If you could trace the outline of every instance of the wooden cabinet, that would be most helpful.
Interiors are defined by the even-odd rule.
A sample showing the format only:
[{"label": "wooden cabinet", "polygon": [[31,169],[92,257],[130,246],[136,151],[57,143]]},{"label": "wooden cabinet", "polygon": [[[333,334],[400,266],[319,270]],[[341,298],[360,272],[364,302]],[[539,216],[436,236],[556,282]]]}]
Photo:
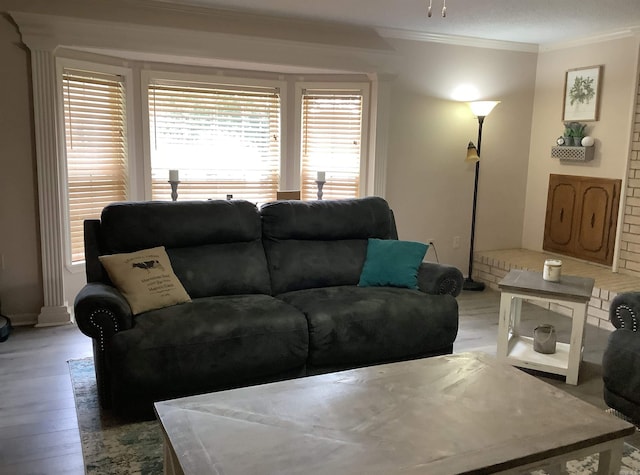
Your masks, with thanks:
[{"label": "wooden cabinet", "polygon": [[616,230],[621,180],[564,175],[550,174],[549,183],[543,249],[583,259],[608,265],[612,264]]}]

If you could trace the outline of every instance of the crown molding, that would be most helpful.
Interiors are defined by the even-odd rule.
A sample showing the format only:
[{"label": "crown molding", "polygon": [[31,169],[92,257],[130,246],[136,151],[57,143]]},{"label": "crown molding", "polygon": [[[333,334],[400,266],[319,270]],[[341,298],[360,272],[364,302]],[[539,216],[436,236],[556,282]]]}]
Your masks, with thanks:
[{"label": "crown molding", "polygon": [[537,44],[483,39],[479,38],[451,35],[428,33],[410,30],[383,28],[375,28],[379,35],[386,38],[439,43],[462,46],[536,53],[540,52],[565,49],[624,38],[635,37],[640,39],[640,26],[624,29],[567,41],[536,45]]},{"label": "crown molding", "polygon": [[224,60],[252,64],[267,64],[321,70],[360,73],[378,73],[393,72],[394,51],[385,43],[385,49],[370,48],[348,45],[338,45],[210,31],[141,24],[128,23],[12,11],[10,14],[18,26],[24,44],[31,49],[54,52],[61,47],[99,53],[103,51],[117,56],[120,50],[125,58],[135,54],[138,59],[147,55],[157,61],[162,61],[162,57],[207,60]]},{"label": "crown molding", "polygon": [[640,27],[634,27],[632,28],[594,35],[578,39],[568,41],[545,44],[539,46],[540,52],[566,49],[583,46],[596,43],[632,37],[640,38]]},{"label": "crown molding", "polygon": [[429,33],[410,30],[388,28],[375,28],[380,36],[388,38],[447,44],[462,46],[515,51],[538,53],[538,45],[529,43],[524,43],[484,39],[471,37]]}]

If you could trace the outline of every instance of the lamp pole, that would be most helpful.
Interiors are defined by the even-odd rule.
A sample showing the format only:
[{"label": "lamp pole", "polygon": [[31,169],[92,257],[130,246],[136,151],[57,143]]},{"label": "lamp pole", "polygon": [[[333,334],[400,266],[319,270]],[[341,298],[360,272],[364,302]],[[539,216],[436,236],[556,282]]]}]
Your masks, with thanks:
[{"label": "lamp pole", "polygon": [[463,290],[469,290],[480,291],[484,290],[485,286],[483,282],[475,282],[472,277],[475,234],[476,211],[477,207],[477,197],[479,173],[482,133],[483,123],[486,116],[477,116],[479,124],[477,143],[477,153],[478,159],[475,164],[475,172],[474,187],[472,212],[470,242],[468,275],[463,284]]},{"label": "lamp pole", "polygon": [[463,290],[483,291],[486,285],[482,282],[474,281],[472,277],[474,252],[477,200],[481,147],[483,124],[486,117],[500,101],[476,101],[468,104],[476,116],[479,124],[476,150],[477,158],[475,165],[475,174],[471,226],[470,241],[469,258],[468,275],[463,283]]}]

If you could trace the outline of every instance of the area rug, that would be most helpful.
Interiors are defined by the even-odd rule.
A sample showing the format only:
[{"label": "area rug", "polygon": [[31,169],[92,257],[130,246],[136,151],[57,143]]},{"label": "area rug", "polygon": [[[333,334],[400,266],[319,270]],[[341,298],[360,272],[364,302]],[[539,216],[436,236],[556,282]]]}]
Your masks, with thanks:
[{"label": "area rug", "polygon": [[[622,465],[619,475],[640,475],[640,451],[625,442],[623,450]],[[575,460],[567,462],[567,474],[576,475],[586,475],[597,474],[598,470],[598,453],[579,460]],[[546,471],[542,470],[532,471],[530,475],[548,475]]]},{"label": "area rug", "polygon": [[99,406],[94,368],[92,357],[68,361],[76,405],[86,475],[159,475],[163,474],[163,446],[161,430],[157,421],[126,423],[101,411]]},{"label": "area rug", "polygon": [[[99,405],[92,357],[68,361],[76,404],[86,475],[159,475],[163,474],[163,451],[161,430],[157,421],[126,423],[102,412]],[[625,443],[620,475],[640,475],[640,450]],[[589,475],[597,473],[598,454],[567,463],[567,473],[571,475]],[[533,471],[531,475],[547,475],[543,470]]]}]

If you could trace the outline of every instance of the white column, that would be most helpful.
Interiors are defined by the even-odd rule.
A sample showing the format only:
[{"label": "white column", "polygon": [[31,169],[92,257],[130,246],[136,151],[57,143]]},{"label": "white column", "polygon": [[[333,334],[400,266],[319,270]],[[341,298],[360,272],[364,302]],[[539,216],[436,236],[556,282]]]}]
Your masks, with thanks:
[{"label": "white column", "polygon": [[51,51],[31,49],[36,152],[41,242],[42,266],[42,273],[44,304],[38,317],[37,327],[50,326],[71,323],[71,317],[64,297],[63,276],[64,267],[63,254],[63,233],[61,215],[61,201],[59,185],[59,163],[57,125],[58,119],[56,103],[56,72],[55,57]]}]

